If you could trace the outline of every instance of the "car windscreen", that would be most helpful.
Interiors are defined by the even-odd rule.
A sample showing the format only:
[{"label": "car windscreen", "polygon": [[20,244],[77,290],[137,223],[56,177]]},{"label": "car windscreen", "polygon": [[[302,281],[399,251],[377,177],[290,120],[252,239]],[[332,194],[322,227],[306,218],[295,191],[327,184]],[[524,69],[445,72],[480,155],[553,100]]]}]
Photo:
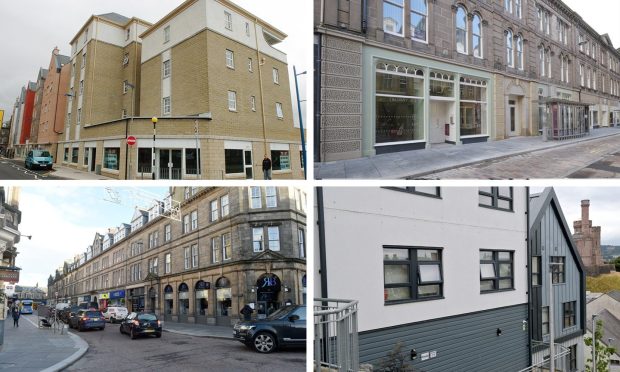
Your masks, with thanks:
[{"label": "car windscreen", "polygon": [[157,317],[155,315],[151,314],[141,314],[136,317],[140,320],[145,320],[152,321],[157,320]]},{"label": "car windscreen", "polygon": [[38,157],[49,157],[51,156],[49,152],[47,151],[34,151],[33,154],[33,156]]}]

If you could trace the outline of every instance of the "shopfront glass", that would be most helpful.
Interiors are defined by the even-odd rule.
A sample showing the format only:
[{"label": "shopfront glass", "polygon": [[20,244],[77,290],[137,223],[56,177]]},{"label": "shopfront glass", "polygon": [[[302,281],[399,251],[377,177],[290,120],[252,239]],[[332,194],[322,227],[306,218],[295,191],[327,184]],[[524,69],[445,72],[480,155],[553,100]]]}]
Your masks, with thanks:
[{"label": "shopfront glass", "polygon": [[383,144],[413,141],[424,139],[424,74],[422,69],[407,65],[399,65],[381,62],[376,65],[376,144]]},{"label": "shopfront glass", "polygon": [[461,77],[460,82],[460,136],[483,135],[487,133],[486,124],[487,109],[486,88],[487,83],[483,80],[479,80],[466,77]]}]

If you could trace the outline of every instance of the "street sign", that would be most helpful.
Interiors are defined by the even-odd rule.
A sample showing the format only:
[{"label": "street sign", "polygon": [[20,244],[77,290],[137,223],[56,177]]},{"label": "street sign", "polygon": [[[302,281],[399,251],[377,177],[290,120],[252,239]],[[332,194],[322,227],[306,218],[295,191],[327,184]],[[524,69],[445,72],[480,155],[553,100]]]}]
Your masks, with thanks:
[{"label": "street sign", "polygon": [[134,136],[131,136],[127,137],[127,144],[130,146],[132,146],[136,144],[136,138]]}]

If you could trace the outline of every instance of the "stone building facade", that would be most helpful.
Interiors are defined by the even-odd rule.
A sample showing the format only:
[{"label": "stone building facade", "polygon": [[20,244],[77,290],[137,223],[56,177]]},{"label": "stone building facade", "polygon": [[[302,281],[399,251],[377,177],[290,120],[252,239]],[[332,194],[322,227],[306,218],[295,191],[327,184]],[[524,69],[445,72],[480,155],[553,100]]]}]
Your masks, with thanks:
[{"label": "stone building facade", "polygon": [[573,222],[574,231],[573,238],[578,249],[579,254],[589,275],[597,275],[601,273],[605,273],[610,271],[610,266],[604,264],[602,257],[601,246],[601,226],[593,226],[592,222],[589,218],[589,214],[590,200],[581,200],[581,220]]},{"label": "stone building facade", "polygon": [[[306,204],[304,191],[294,187],[199,188],[189,187],[173,187],[169,196],[161,203],[146,211],[137,210],[126,230],[118,229],[107,245],[105,235],[97,235],[94,242],[85,253],[66,263],[48,280],[48,294],[59,293],[58,300],[71,303],[96,302],[103,308],[111,304],[122,304],[130,309],[154,312],[167,321],[212,324],[231,324],[239,319],[239,310],[247,303],[255,307],[255,316],[261,317],[287,303],[305,303],[305,265]],[[170,218],[177,214],[180,219]]]},{"label": "stone building facade", "polygon": [[343,0],[333,1],[315,0],[315,106],[315,161],[327,161],[355,158],[388,152],[427,148],[440,143],[464,144],[525,135],[538,135],[544,128],[553,138],[587,134],[593,128],[620,124],[620,52],[614,48],[608,35],[600,35],[577,14],[559,0],[452,1],[448,0]]}]

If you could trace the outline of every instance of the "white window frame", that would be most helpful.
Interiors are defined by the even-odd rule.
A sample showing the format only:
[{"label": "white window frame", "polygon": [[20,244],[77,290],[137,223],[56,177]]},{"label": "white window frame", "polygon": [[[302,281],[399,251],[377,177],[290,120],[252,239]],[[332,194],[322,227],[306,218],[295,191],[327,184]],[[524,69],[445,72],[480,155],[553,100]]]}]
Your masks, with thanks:
[{"label": "white window frame", "polygon": [[232,112],[236,112],[237,111],[236,92],[234,91],[230,91],[229,89],[228,94],[228,110]]}]

